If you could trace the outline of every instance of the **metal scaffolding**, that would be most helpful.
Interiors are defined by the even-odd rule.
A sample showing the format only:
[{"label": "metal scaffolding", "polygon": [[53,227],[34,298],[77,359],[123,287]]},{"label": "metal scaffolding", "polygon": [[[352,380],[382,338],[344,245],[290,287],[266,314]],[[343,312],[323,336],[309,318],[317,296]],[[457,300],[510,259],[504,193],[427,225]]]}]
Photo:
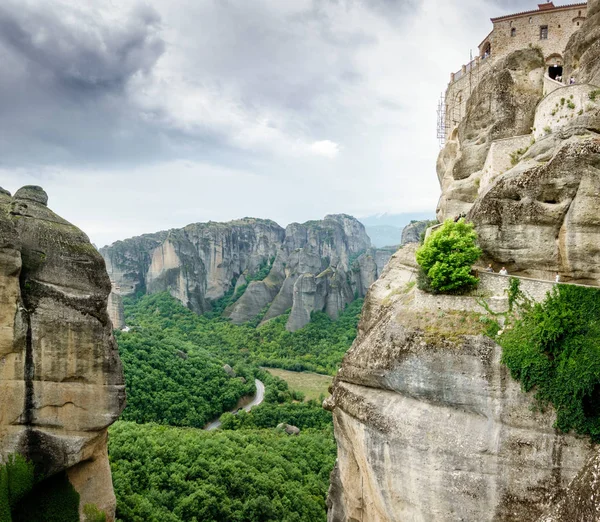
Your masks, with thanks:
[{"label": "metal scaffolding", "polygon": [[440,149],[444,147],[446,140],[446,111],[444,95],[442,92],[440,99],[438,103],[437,114],[437,138],[439,143]]}]

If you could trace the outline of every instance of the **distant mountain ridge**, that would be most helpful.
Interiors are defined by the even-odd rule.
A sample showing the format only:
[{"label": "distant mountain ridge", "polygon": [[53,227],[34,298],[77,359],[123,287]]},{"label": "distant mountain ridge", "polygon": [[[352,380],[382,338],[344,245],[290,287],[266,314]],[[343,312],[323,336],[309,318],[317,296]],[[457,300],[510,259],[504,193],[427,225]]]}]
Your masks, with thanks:
[{"label": "distant mountain ridge", "polygon": [[434,219],[434,214],[430,212],[419,212],[415,213],[383,214],[370,216],[359,218],[360,222],[364,225],[373,245],[378,248],[389,246],[402,244],[402,236],[404,228],[414,222]]}]

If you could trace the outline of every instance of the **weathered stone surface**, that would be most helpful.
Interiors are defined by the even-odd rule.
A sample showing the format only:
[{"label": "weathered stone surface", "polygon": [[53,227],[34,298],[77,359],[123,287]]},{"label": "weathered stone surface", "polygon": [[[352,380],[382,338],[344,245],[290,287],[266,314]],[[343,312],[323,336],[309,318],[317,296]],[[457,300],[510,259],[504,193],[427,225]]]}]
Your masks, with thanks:
[{"label": "weathered stone surface", "polygon": [[467,115],[440,154],[437,166],[442,192],[437,211],[438,220],[442,221],[449,217],[453,217],[469,210],[477,196],[481,176],[492,142],[499,139],[529,134],[533,125],[536,106],[543,94],[544,59],[537,49],[524,49],[513,53],[496,63],[484,76],[467,101]]},{"label": "weathered stone surface", "polygon": [[409,243],[419,243],[421,234],[430,226],[430,220],[424,220],[422,221],[416,221],[412,222],[403,229],[402,234],[402,245],[405,245]]},{"label": "weathered stone surface", "polygon": [[113,286],[108,298],[107,306],[107,310],[114,329],[123,329],[126,325],[125,320],[123,300],[118,287]]},{"label": "weathered stone surface", "polygon": [[564,490],[593,453],[592,445],[585,439],[557,433],[553,426],[555,415],[551,410],[541,413],[533,410],[533,395],[524,393],[500,362],[500,348],[491,339],[475,334],[455,335],[453,325],[444,322],[444,316],[433,312],[426,331],[418,326],[423,310],[414,308],[414,289],[406,283],[414,280],[414,272],[408,265],[407,252],[392,257],[382,276],[371,288],[367,297],[357,339],[345,358],[333,386],[333,393],[324,406],[333,411],[336,439],[338,443],[338,462],[333,474],[329,500],[329,521],[368,520],[373,522],[415,520],[432,521],[536,521],[551,504],[556,495]]},{"label": "weathered stone surface", "polygon": [[575,76],[577,83],[589,83],[600,87],[600,62],[598,58],[600,55],[600,0],[588,0],[587,17],[580,30],[571,37],[565,55],[565,78],[569,78]]},{"label": "weathered stone surface", "polygon": [[600,135],[588,133],[563,139],[559,136],[551,136],[532,147],[521,163],[498,179],[477,201],[468,216],[476,225],[480,243],[488,258],[507,267],[510,272],[548,279],[558,271],[564,279],[584,283],[600,283],[600,216],[597,210],[600,204]]},{"label": "weathered stone surface", "polygon": [[107,301],[111,288],[103,260],[85,234],[47,208],[47,195],[38,187],[23,187],[12,198],[3,191],[0,195],[0,396],[9,400],[0,401],[0,459],[18,451],[34,462],[38,472],[47,476],[66,470],[81,495],[81,503],[93,503],[106,512],[110,521],[114,519],[115,501],[106,451],[106,428],[115,421],[124,407],[125,395],[122,371],[107,309]]},{"label": "weathered stone surface", "polygon": [[555,506],[550,509],[548,513],[541,517],[538,522],[583,522],[600,520],[600,452],[596,451],[586,464],[580,471],[564,493],[560,496],[558,501]]},{"label": "weathered stone surface", "polygon": [[277,428],[286,432],[286,434],[295,436],[299,435],[301,430],[297,427],[289,424],[282,423],[278,425],[277,424]]},{"label": "weathered stone surface", "polygon": [[184,228],[150,234],[118,242],[101,249],[110,277],[119,284],[124,294],[139,291],[151,293],[167,291],[193,310],[200,313],[210,309],[210,301],[222,297],[232,286],[232,281],[245,272],[254,273],[262,265],[275,256],[284,236],[284,230],[275,223],[269,220],[246,218],[241,220],[225,223],[202,223],[189,225]]}]

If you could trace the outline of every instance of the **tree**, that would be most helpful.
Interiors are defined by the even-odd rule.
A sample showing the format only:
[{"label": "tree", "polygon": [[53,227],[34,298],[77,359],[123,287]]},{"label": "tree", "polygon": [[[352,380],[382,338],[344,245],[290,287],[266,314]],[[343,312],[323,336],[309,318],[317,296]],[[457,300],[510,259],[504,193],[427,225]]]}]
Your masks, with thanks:
[{"label": "tree", "polygon": [[478,283],[478,279],[470,273],[473,264],[481,255],[481,250],[477,245],[477,235],[472,224],[462,219],[456,222],[449,219],[437,230],[427,238],[422,246],[416,251],[416,258],[422,270],[419,282],[419,288],[437,293],[453,293],[467,290],[473,287]]}]

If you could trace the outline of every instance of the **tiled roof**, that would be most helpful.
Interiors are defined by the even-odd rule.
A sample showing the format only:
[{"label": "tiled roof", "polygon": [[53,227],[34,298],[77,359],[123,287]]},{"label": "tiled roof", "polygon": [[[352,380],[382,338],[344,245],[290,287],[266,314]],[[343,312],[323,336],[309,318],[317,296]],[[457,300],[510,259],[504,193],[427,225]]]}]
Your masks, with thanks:
[{"label": "tiled roof", "polygon": [[549,8],[540,8],[535,10],[525,11],[499,17],[493,18],[491,20],[493,23],[504,20],[512,18],[524,16],[532,14],[551,12],[562,10],[570,9],[580,7],[587,7],[587,1],[582,3],[569,4],[560,6],[556,6]]}]

